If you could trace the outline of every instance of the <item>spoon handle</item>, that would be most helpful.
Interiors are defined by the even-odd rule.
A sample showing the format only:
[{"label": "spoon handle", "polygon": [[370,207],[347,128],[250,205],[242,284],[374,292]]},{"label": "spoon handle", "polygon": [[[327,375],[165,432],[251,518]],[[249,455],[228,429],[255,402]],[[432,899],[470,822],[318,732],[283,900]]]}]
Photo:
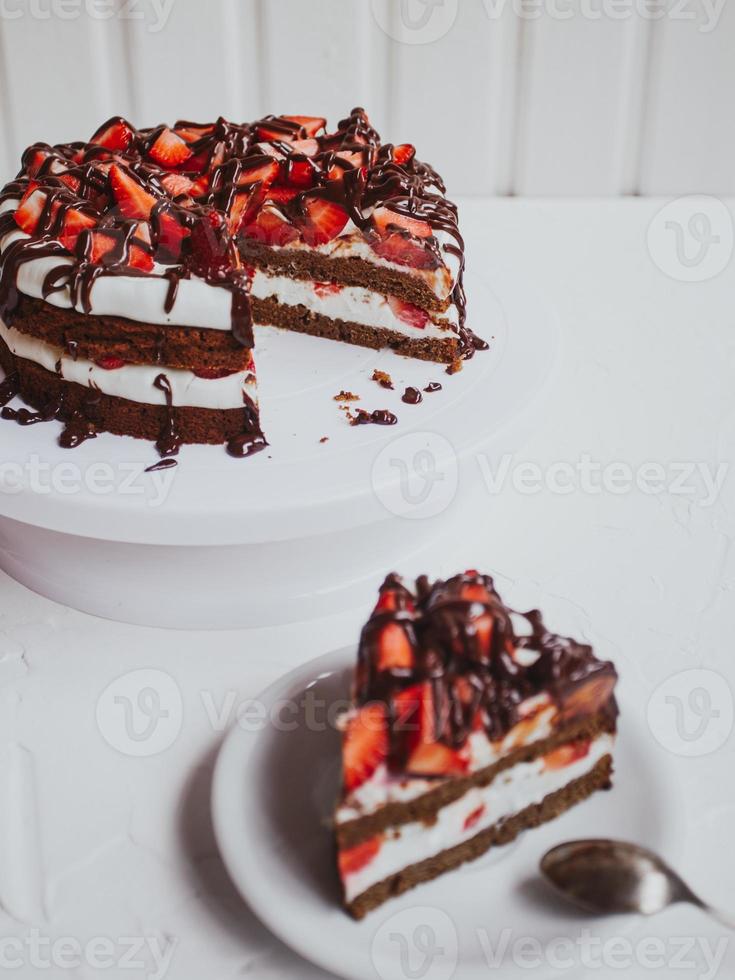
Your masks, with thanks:
[{"label": "spoon handle", "polygon": [[725,913],[721,911],[703,903],[702,908],[713,918],[728,929],[735,931],[735,918],[730,914]]}]

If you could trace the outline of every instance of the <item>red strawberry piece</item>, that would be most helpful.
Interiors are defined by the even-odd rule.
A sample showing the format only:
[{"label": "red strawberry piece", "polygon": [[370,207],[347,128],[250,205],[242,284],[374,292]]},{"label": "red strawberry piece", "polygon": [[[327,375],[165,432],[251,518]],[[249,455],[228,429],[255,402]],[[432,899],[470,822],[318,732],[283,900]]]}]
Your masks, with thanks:
[{"label": "red strawberry piece", "polygon": [[363,869],[374,859],[379,852],[383,841],[383,835],[377,835],[363,842],[348,849],[339,851],[338,860],[339,872],[342,879]]},{"label": "red strawberry piece", "polygon": [[419,269],[433,269],[437,267],[438,261],[434,253],[410,235],[399,233],[394,233],[381,240],[368,242],[372,249],[383,258],[400,265],[405,265]]},{"label": "red strawberry piece", "polygon": [[403,165],[411,161],[415,156],[416,151],[414,146],[410,144],[402,144],[394,147],[393,146],[392,153],[393,160],[400,165]]},{"label": "red strawberry piece", "polygon": [[301,226],[301,233],[304,241],[311,246],[316,246],[327,243],[336,237],[343,229],[348,221],[348,212],[338,204],[321,197],[304,197],[303,206],[306,217]]},{"label": "red strawberry piece", "polygon": [[386,759],[388,750],[388,733],[385,707],[378,703],[371,703],[360,708],[354,716],[350,718],[344,735],[343,748],[343,768],[345,790],[351,792],[366,781]]},{"label": "red strawberry piece", "polygon": [[301,127],[308,137],[315,137],[320,131],[326,127],[326,119],[319,117],[302,116],[298,115],[290,116],[288,115],[281,118],[297,124]]},{"label": "red strawberry piece", "polygon": [[196,186],[195,181],[183,174],[171,173],[162,177],[161,182],[169,194],[174,198],[185,195],[191,195]]},{"label": "red strawberry piece", "polygon": [[286,154],[277,147],[270,143],[266,142],[256,143],[254,149],[258,150],[262,154],[270,156],[281,160],[286,158]]},{"label": "red strawberry piece", "polygon": [[612,673],[602,673],[597,676],[593,675],[575,687],[563,698],[562,715],[564,719],[595,714],[609,701],[616,683],[616,676]]},{"label": "red strawberry piece", "polygon": [[259,183],[250,188],[238,191],[231,206],[228,222],[231,233],[235,236],[243,225],[249,225],[255,218],[265,198],[266,186]]},{"label": "red strawberry piece", "polygon": [[193,271],[206,277],[215,276],[230,269],[232,264],[229,236],[224,218],[216,212],[212,212],[199,218],[191,232],[191,263]]},{"label": "red strawberry piece", "polygon": [[193,372],[197,377],[208,380],[217,380],[227,377],[236,372],[226,368],[210,368],[202,367],[194,370]]},{"label": "red strawberry piece", "polygon": [[332,282],[314,282],[313,285],[314,290],[319,297],[323,298],[340,293],[342,288],[339,284]]},{"label": "red strawberry piece", "polygon": [[70,251],[73,251],[80,234],[84,229],[96,227],[97,221],[94,217],[76,209],[69,209],[64,218],[63,230],[59,237],[61,244]]},{"label": "red strawberry piece", "polygon": [[300,188],[309,188],[315,185],[317,172],[312,162],[307,159],[302,159],[296,158],[289,158],[283,165],[286,172],[284,178],[286,183]]},{"label": "red strawberry piece", "polygon": [[237,180],[238,186],[248,186],[260,181],[268,187],[278,175],[279,169],[278,163],[271,157],[263,157],[261,158],[256,158],[252,161],[246,161],[243,169]]},{"label": "red strawberry piece", "polygon": [[485,805],[480,805],[467,816],[463,824],[463,830],[468,831],[479,822],[485,811]]},{"label": "red strawberry piece", "polygon": [[467,762],[458,752],[439,742],[419,744],[410,755],[406,768],[412,775],[426,776],[440,776],[461,775],[467,771]]},{"label": "red strawberry piece", "polygon": [[278,211],[274,208],[267,206],[262,208],[255,218],[247,223],[242,225],[240,230],[246,237],[269,245],[284,246],[298,238],[298,232],[290,222]]},{"label": "red strawberry piece", "polygon": [[591,740],[583,740],[560,746],[551,752],[546,754],[543,758],[543,766],[545,771],[554,771],[562,769],[587,756],[590,750],[591,744]]},{"label": "red strawberry piece", "polygon": [[309,157],[316,155],[320,149],[318,141],[314,139],[305,139],[301,140],[296,140],[292,141],[290,147],[291,151]]},{"label": "red strawberry piece", "polygon": [[164,128],[160,133],[149,150],[150,157],[164,167],[173,168],[180,166],[193,156],[193,152],[189,147],[184,139],[169,128]]},{"label": "red strawberry piece", "polygon": [[47,195],[39,189],[37,183],[31,182],[21,200],[14,216],[16,223],[27,235],[34,235],[47,200]]},{"label": "red strawberry piece", "polygon": [[[94,230],[87,233],[91,236],[91,247],[88,252],[90,261],[95,264],[108,265],[116,263],[119,243],[117,238],[111,234],[101,230]],[[132,244],[129,249],[129,255],[127,261],[127,266],[144,271],[151,271],[154,265],[153,258],[145,249],[138,245]],[[109,255],[109,261],[105,261]]]},{"label": "red strawberry piece", "polygon": [[434,743],[436,723],[433,691],[430,682],[423,682],[405,688],[394,695],[393,702],[393,731],[402,744],[405,751],[409,753],[421,743]]},{"label": "red strawberry piece", "polygon": [[396,229],[401,229],[418,238],[427,238],[432,236],[433,232],[429,223],[418,218],[403,214],[386,207],[379,207],[374,210],[372,217],[373,223],[380,234],[387,235]]},{"label": "red strawberry piece", "polygon": [[165,261],[174,262],[178,261],[181,255],[183,240],[189,236],[190,232],[188,228],[184,226],[175,212],[160,208],[154,214],[153,223],[157,238],[158,249],[160,253],[157,257]]},{"label": "red strawberry piece", "polygon": [[479,653],[482,659],[487,659],[490,654],[493,631],[494,620],[492,616],[489,612],[484,612],[472,621],[472,628],[476,636],[479,649]]},{"label": "red strawberry piece", "polygon": [[278,203],[288,203],[294,199],[301,192],[298,188],[290,187],[270,187],[268,190],[268,199]]},{"label": "red strawberry piece", "polygon": [[80,180],[73,175],[67,172],[62,172],[57,175],[59,180],[76,193],[79,191],[80,185]]},{"label": "red strawberry piece", "polygon": [[380,671],[386,670],[393,671],[410,670],[414,663],[414,653],[413,648],[405,629],[398,622],[388,622],[381,629],[377,643],[378,650],[377,655],[376,669]]},{"label": "red strawberry piece", "polygon": [[286,128],[281,129],[273,126],[264,125],[256,127],[256,133],[259,139],[265,141],[289,141],[292,137],[293,131]]},{"label": "red strawberry piece", "polygon": [[100,127],[89,142],[111,150],[122,151],[126,149],[134,139],[134,129],[121,117],[113,117]]},{"label": "red strawberry piece", "polygon": [[148,219],[157,199],[152,194],[148,193],[136,178],[117,164],[113,164],[110,169],[110,182],[115,200],[122,214],[126,217]]},{"label": "red strawberry piece", "polygon": [[369,162],[369,151],[366,149],[355,151],[337,151],[336,156],[341,160],[346,162],[352,168],[356,168],[365,165]]},{"label": "red strawberry piece", "polygon": [[487,603],[490,598],[487,588],[482,582],[470,582],[462,585],[461,590],[461,597],[466,600]]},{"label": "red strawberry piece", "polygon": [[211,133],[214,131],[214,126],[206,126],[182,125],[175,128],[175,133],[187,142],[194,142]]},{"label": "red strawberry piece", "polygon": [[31,177],[35,177],[38,173],[45,161],[50,156],[50,152],[47,150],[39,149],[34,151],[25,165],[27,174]]},{"label": "red strawberry piece", "polygon": [[388,302],[390,307],[397,317],[403,322],[410,326],[420,329],[425,328],[430,319],[429,315],[423,310],[415,305],[402,300],[394,296],[388,296]]},{"label": "red strawberry piece", "polygon": [[108,355],[99,359],[95,362],[99,367],[105,370],[116,370],[125,366],[127,362],[120,358],[112,355]]}]

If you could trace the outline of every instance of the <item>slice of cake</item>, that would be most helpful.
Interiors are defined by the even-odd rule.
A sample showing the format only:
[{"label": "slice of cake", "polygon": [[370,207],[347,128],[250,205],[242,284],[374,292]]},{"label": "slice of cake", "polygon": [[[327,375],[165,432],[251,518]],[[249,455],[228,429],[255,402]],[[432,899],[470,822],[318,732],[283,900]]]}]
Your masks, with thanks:
[{"label": "slice of cake", "polygon": [[386,900],[515,838],[523,830],[551,820],[598,789],[610,787],[617,709],[613,693],[617,678],[613,664],[597,660],[589,647],[547,632],[539,613],[518,614],[503,605],[490,577],[472,571],[432,584],[422,577],[411,590],[394,574],[386,579],[374,612],[362,631],[354,687],[354,705],[343,717],[343,789],[334,815],[338,865],[346,910],[358,920]]},{"label": "slice of cake", "polygon": [[248,455],[267,445],[260,430],[253,355],[253,321],[455,365],[486,345],[466,328],[462,276],[464,259],[455,206],[445,199],[443,182],[431,168],[417,160],[413,146],[384,144],[359,108],[329,134],[323,118],[295,116],[269,117],[254,123],[189,123],[138,130],[118,116],[103,125],[88,143],[34,144],[24,153],[19,176],[0,192],[0,363],[7,376],[0,398],[6,404],[17,392],[39,411],[3,409],[3,416],[25,424],[57,417],[66,423],[62,443],[71,447],[103,430],[155,440],[161,455],[174,455],[182,442],[226,443],[232,455]]}]

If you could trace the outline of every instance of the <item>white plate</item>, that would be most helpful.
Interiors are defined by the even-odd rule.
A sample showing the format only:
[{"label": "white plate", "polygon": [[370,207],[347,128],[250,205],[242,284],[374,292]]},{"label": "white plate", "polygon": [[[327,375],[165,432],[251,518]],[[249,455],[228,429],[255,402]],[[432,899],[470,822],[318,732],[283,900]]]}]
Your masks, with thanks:
[{"label": "white plate", "polygon": [[[243,461],[229,458],[221,446],[186,446],[181,450],[178,467],[163,474],[144,474],[145,468],[157,460],[153,446],[145,441],[103,434],[72,451],[58,447],[59,422],[24,428],[8,422],[0,422],[4,465],[0,467],[0,515],[38,527],[112,541],[153,545],[210,545],[281,541],[370,524],[387,516],[376,495],[376,481],[400,484],[401,474],[397,468],[376,476],[373,465],[383,449],[408,433],[431,433],[436,466],[442,467],[445,455],[455,463],[494,437],[536,399],[550,373],[558,347],[557,317],[523,280],[501,270],[487,270],[487,279],[468,276],[468,304],[471,326],[492,345],[489,352],[477,354],[456,376],[446,376],[443,366],[401,357],[388,350],[376,351],[268,328],[256,329],[256,350],[262,420],[271,448]],[[399,417],[397,426],[350,426],[333,398],[342,388],[361,395],[360,407],[389,409]],[[408,384],[423,388],[432,379],[442,382],[443,391],[426,395],[419,406],[403,404],[400,397]],[[395,383],[395,391],[386,391],[370,379],[375,368],[389,372]],[[152,506],[161,480],[171,481],[164,504]],[[108,472],[105,492],[99,491],[99,478],[87,479],[97,466]],[[40,460],[43,470],[40,480],[26,464],[31,457]],[[64,481],[49,481],[48,474],[68,471]],[[23,466],[20,479],[12,464]]]},{"label": "white plate", "polygon": [[[340,771],[339,736],[324,720],[327,706],[345,702],[355,658],[354,648],[333,653],[300,667],[269,688],[259,700],[270,723],[235,727],[225,740],[215,770],[212,804],[215,832],[224,861],[237,888],[256,914],[281,940],[315,964],[351,980],[406,980],[410,978],[486,980],[490,972],[486,953],[508,944],[497,968],[503,980],[530,975],[513,951],[524,936],[545,945],[568,936],[573,941],[586,929],[598,937],[623,934],[633,924],[630,919],[601,920],[583,917],[553,897],[539,880],[537,872],[539,857],[554,844],[577,837],[608,836],[638,841],[676,861],[682,834],[676,820],[681,808],[674,783],[653,753],[652,739],[633,724],[636,713],[623,708],[613,791],[596,795],[553,822],[523,835],[516,842],[383,905],[358,924],[340,910],[332,841],[328,825]],[[533,970],[533,976],[561,975],[559,969]]]}]

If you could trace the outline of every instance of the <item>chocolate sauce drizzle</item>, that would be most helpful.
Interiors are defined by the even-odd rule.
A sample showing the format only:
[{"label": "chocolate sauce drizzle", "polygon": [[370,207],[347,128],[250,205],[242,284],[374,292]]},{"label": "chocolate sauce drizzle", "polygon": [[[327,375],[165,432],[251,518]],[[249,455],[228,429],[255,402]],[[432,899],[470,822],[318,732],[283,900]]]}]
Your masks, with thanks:
[{"label": "chocolate sauce drizzle", "polygon": [[[492,741],[502,738],[520,720],[519,707],[523,701],[544,692],[550,695],[564,717],[575,717],[594,710],[618,711],[611,696],[617,677],[613,664],[596,659],[591,647],[548,632],[538,611],[521,614],[504,605],[490,576],[471,571],[432,584],[423,576],[412,591],[396,574],[389,575],[381,588],[379,603],[361,633],[354,697],[358,705],[378,700],[388,706],[392,765],[400,770],[406,761],[406,734],[396,722],[396,697],[403,691],[427,683],[432,690],[434,738],[453,748],[461,747],[479,723]],[[413,665],[381,669],[381,651],[387,627],[394,631],[396,625],[403,632]],[[533,651],[538,657],[526,667],[514,658],[515,650]],[[525,621],[524,635],[516,635],[513,616]]]},{"label": "chocolate sauce drizzle", "polygon": [[414,405],[421,403],[423,401],[423,397],[421,391],[415,387],[409,386],[405,390],[402,396],[402,401],[407,404]]},{"label": "chocolate sauce drizzle", "polygon": [[430,382],[423,390],[427,393],[434,393],[438,391],[442,390],[442,385],[438,382]]},{"label": "chocolate sauce drizzle", "polygon": [[393,413],[386,409],[376,409],[371,412],[363,409],[357,408],[354,413],[350,415],[350,424],[355,425],[374,424],[388,426],[394,425],[399,421]]}]

